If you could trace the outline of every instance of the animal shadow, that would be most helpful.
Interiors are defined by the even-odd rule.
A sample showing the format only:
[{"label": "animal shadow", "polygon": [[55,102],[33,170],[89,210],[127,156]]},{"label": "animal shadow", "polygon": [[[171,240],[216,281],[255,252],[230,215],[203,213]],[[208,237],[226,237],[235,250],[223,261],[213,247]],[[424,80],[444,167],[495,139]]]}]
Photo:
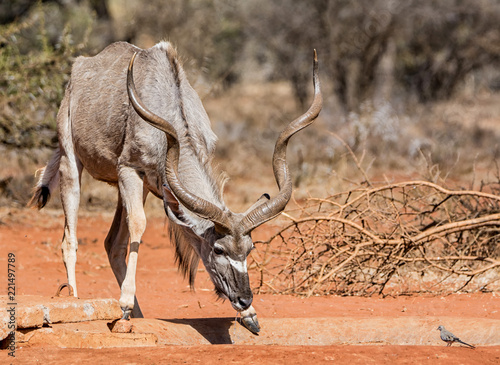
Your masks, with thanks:
[{"label": "animal shadow", "polygon": [[197,331],[201,335],[211,344],[232,344],[232,341],[229,330],[235,319],[227,317],[229,318],[205,318],[183,319],[160,319],[163,321],[179,324],[188,325]]}]

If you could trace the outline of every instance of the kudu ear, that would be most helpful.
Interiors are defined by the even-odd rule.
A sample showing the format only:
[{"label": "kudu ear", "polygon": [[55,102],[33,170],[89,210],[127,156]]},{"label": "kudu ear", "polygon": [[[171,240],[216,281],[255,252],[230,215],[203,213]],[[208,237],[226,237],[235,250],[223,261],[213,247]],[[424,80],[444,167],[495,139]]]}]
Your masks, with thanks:
[{"label": "kudu ear", "polygon": [[266,193],[264,193],[252,206],[248,208],[246,212],[244,213],[245,217],[248,213],[262,204],[270,200],[270,195]]}]

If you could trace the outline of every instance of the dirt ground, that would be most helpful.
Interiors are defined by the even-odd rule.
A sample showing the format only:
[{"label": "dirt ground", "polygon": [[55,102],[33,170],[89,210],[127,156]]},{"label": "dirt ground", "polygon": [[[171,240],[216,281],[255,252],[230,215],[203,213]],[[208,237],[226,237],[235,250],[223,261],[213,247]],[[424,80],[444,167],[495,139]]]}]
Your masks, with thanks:
[{"label": "dirt ground", "polygon": [[[456,345],[447,348],[444,343],[441,347],[431,346],[259,346],[218,345],[189,347],[179,346],[165,346],[156,348],[104,349],[95,350],[40,347],[17,348],[15,363],[94,364],[112,361],[118,363],[137,364],[226,363],[292,364],[310,361],[321,363],[388,363],[448,363],[479,364],[500,363],[500,346],[486,346],[472,350]],[[471,326],[475,318],[500,319],[500,298],[496,294],[484,293],[480,294],[459,294],[444,296],[403,296],[395,298],[368,298],[335,296],[303,298],[278,295],[256,295],[253,302],[259,318],[305,318],[385,316],[389,317],[420,316],[450,317],[471,318]],[[148,225],[139,254],[137,277],[137,294],[144,316],[148,318],[206,318],[231,317],[237,315],[229,303],[217,300],[207,274],[200,265],[195,291],[191,290],[174,265],[173,249],[169,243],[165,219],[158,217],[148,219]],[[6,282],[7,254],[14,253],[16,257],[16,295],[53,295],[57,287],[66,280],[65,269],[61,259],[60,242],[64,217],[59,209],[38,212],[34,210],[1,208],[0,216],[0,281]],[[119,298],[119,288],[109,266],[103,243],[112,219],[112,213],[81,212],[79,223],[79,246],[77,268],[78,293],[80,298]],[[0,353],[0,363],[8,363],[12,360],[3,349]],[[266,236],[268,226],[256,232],[257,238]],[[1,295],[6,294],[6,285],[2,285]]]}]

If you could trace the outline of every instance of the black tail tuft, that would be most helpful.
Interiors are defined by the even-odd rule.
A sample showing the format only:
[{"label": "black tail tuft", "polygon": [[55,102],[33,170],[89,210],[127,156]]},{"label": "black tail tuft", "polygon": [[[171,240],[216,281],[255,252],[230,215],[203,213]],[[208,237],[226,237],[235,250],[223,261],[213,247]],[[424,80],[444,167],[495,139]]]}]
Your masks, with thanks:
[{"label": "black tail tuft", "polygon": [[49,187],[45,186],[41,186],[36,188],[32,197],[29,203],[28,202],[28,206],[32,207],[36,207],[38,209],[42,209],[47,203],[50,199],[50,191]]}]

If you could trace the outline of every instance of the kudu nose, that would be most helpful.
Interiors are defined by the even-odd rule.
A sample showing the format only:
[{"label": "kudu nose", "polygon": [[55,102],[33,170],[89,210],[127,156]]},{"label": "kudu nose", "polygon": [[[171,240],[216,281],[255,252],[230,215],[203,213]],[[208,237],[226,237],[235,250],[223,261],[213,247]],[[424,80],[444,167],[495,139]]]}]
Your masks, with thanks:
[{"label": "kudu nose", "polygon": [[252,303],[253,299],[251,295],[250,297],[245,297],[247,298],[242,297],[238,297],[238,302],[239,304],[243,309],[244,310],[248,309]]}]

